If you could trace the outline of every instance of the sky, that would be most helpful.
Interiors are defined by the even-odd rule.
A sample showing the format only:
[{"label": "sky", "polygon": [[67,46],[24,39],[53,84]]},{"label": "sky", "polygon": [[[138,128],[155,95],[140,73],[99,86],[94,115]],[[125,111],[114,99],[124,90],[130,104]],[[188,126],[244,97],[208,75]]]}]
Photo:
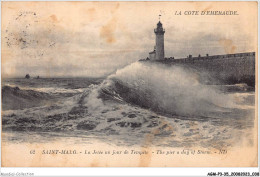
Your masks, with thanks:
[{"label": "sky", "polygon": [[[198,56],[221,54],[257,51],[257,2],[2,2],[2,22],[1,27],[2,37],[1,41],[2,49],[2,77],[24,77],[28,72],[31,76],[52,77],[104,77],[129,64],[147,57],[149,52],[153,50],[155,43],[155,35],[153,30],[158,22],[158,15],[161,14],[161,21],[165,30],[165,57],[183,58],[189,55]],[[225,10],[237,11],[238,15],[221,16],[217,15],[184,15],[184,11],[214,11]],[[183,15],[175,15],[176,11],[181,11]]]}]

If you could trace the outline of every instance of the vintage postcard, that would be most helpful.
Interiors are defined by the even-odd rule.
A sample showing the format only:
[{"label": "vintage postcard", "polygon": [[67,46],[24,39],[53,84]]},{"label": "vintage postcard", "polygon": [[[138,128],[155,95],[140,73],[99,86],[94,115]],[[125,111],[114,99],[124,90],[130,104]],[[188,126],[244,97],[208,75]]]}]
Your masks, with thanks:
[{"label": "vintage postcard", "polygon": [[1,155],[2,167],[254,167],[258,166],[258,102],[257,98],[258,80],[257,76],[258,52],[257,40],[258,36],[258,2],[168,2],[2,2],[1,43],[1,94],[1,131]]}]

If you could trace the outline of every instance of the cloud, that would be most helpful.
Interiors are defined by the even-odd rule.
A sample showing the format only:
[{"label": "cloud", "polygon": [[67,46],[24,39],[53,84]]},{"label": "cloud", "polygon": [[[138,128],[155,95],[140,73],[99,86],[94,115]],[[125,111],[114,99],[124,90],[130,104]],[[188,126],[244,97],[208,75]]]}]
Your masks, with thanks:
[{"label": "cloud", "polygon": [[[15,2],[3,2],[2,41],[2,66],[3,64],[2,74],[6,77],[23,77],[26,73],[30,73],[47,77],[77,76],[86,77],[100,77],[112,72],[119,68],[138,60],[142,58],[146,58],[155,45],[155,35],[153,30],[156,26],[157,20],[157,12],[163,9],[164,13],[162,17],[163,26],[166,30],[165,37],[165,48],[166,56],[173,56],[176,58],[185,57],[190,54],[194,55],[203,54],[222,54],[232,52],[240,52],[253,51],[255,46],[255,33],[251,33],[244,27],[253,28],[257,27],[250,19],[255,19],[246,14],[241,17],[206,17],[200,18],[193,16],[188,17],[186,16],[176,17],[173,13],[173,9],[200,8],[189,3],[178,3],[178,6],[174,3],[140,2],[79,2],[75,3],[71,2]],[[231,4],[230,7],[235,6]]]}]

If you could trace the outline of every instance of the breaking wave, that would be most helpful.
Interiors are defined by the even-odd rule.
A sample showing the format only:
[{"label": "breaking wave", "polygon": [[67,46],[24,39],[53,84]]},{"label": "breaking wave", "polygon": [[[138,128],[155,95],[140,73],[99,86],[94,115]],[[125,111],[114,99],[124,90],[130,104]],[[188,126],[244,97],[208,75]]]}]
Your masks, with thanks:
[{"label": "breaking wave", "polygon": [[[187,147],[199,145],[205,147],[212,147],[222,148],[224,143],[228,147],[233,141],[237,143],[237,138],[241,138],[242,134],[251,137],[246,131],[254,126],[254,92],[241,92],[248,89],[246,85],[205,85],[201,83],[201,72],[177,66],[168,66],[159,64],[137,62],[119,70],[102,81],[94,83],[94,80],[86,84],[81,84],[85,79],[69,81],[74,88],[74,82],[83,87],[77,88],[75,92],[70,92],[71,88],[64,87],[64,79],[51,81],[47,80],[40,80],[40,85],[49,86],[42,88],[37,85],[36,81],[26,80],[22,82],[35,82],[35,88],[13,87],[3,86],[2,91],[2,123],[4,132],[11,132],[12,136],[5,137],[10,141],[44,141],[65,136],[67,141],[91,143],[91,138],[97,139],[118,145],[129,146],[136,145],[147,146],[151,144],[163,146],[178,147]],[[147,137],[151,137],[151,141],[146,141]]]},{"label": "breaking wave", "polygon": [[124,68],[119,70],[114,74],[110,76],[105,80],[95,89],[92,92],[86,99],[86,104],[93,108],[102,106],[102,101],[111,100],[130,103],[145,108],[150,109],[155,112],[163,114],[190,116],[192,115],[199,116],[211,116],[212,113],[229,111],[229,108],[233,108],[235,105],[231,97],[210,86],[204,85],[199,82],[199,74],[191,70],[177,66],[167,66],[158,64],[136,62]]}]

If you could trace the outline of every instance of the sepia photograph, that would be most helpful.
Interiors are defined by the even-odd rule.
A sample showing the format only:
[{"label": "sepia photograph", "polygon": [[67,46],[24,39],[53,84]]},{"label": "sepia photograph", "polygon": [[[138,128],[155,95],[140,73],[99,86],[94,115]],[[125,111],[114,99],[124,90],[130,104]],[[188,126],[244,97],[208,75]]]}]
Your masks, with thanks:
[{"label": "sepia photograph", "polygon": [[258,6],[257,1],[245,2],[176,2],[172,1],[158,2],[99,2],[35,2],[16,2],[6,1],[1,3],[1,128],[1,167],[8,167],[258,167],[258,161]]}]

